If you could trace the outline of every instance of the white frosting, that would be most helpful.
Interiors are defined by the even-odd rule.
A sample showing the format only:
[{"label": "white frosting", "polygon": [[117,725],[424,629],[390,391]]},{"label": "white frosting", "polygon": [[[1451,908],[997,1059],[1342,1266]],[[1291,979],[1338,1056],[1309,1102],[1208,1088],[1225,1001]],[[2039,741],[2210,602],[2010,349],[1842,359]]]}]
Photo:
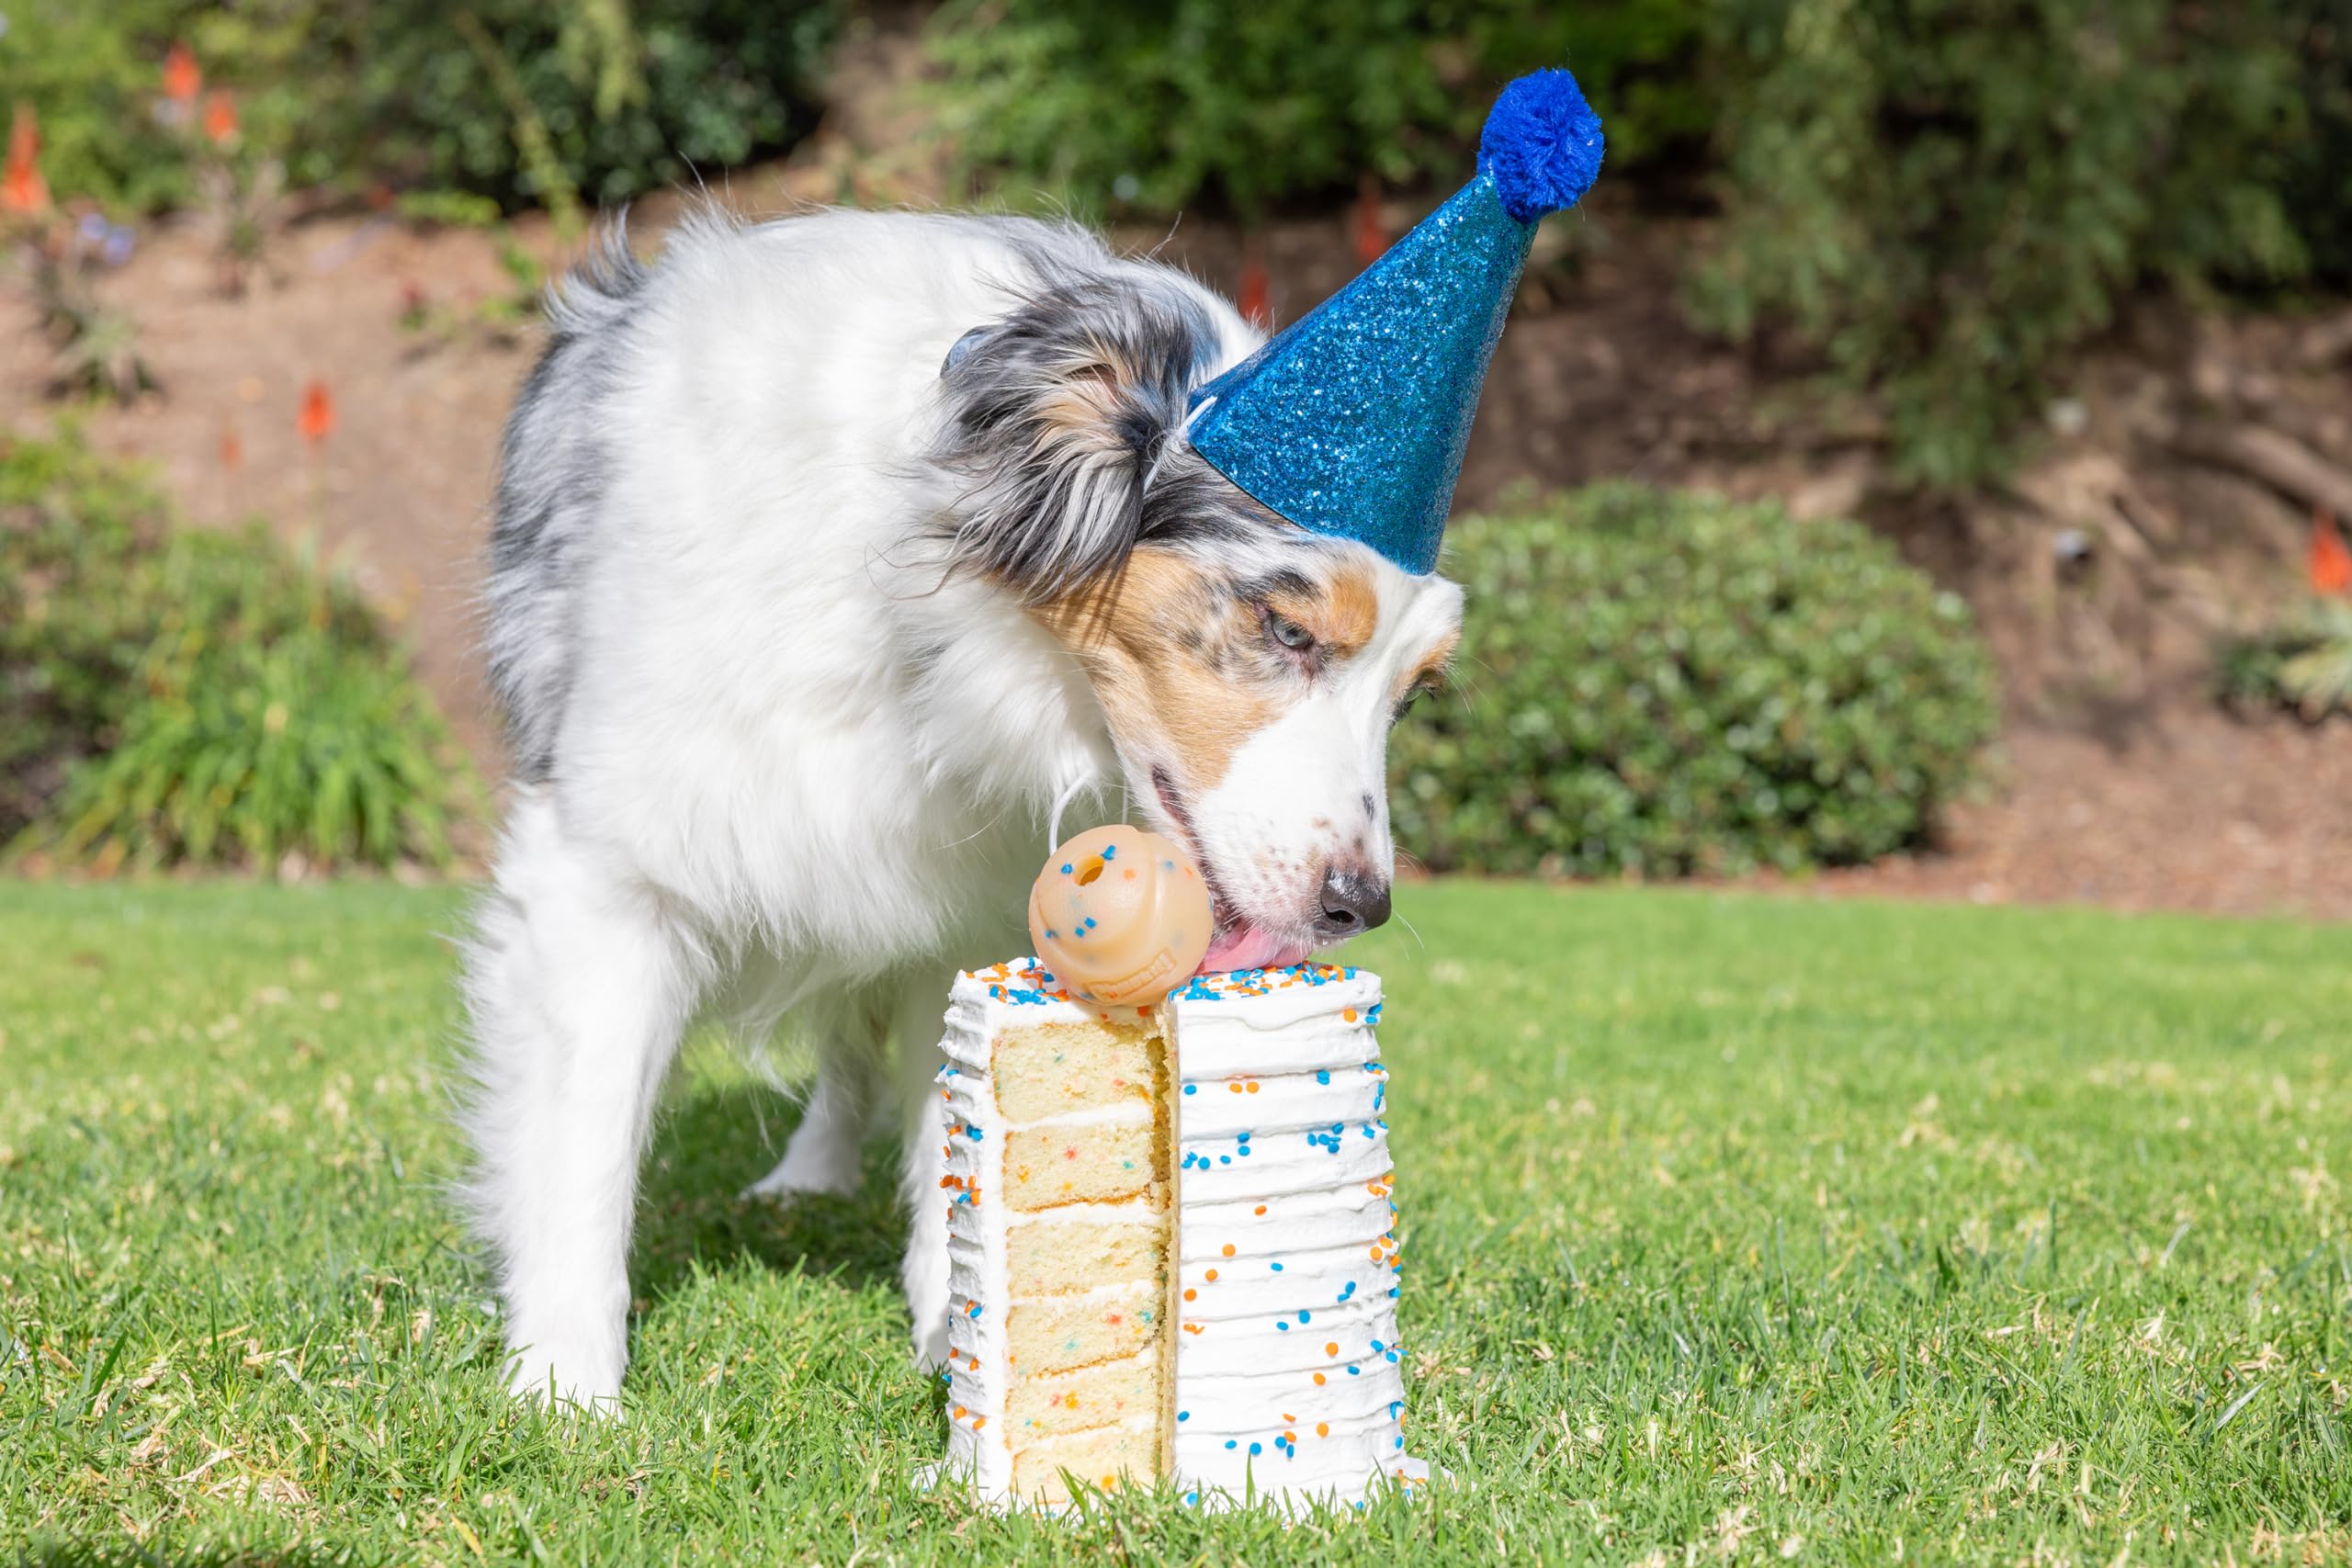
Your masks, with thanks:
[{"label": "white frosting", "polygon": [[1174,1464],[1189,1496],[1215,1491],[1294,1506],[1309,1500],[1354,1501],[1385,1478],[1418,1483],[1428,1472],[1402,1451],[1403,1359],[1396,1326],[1398,1260],[1385,1110],[1387,1075],[1378,1063],[1379,980],[1367,971],[1313,966],[1200,978],[1165,1003],[1177,1115],[1179,1205]]},{"label": "white frosting", "polygon": [[[1176,1473],[1193,1501],[1250,1496],[1294,1507],[1311,1500],[1354,1501],[1385,1480],[1422,1481],[1428,1471],[1402,1451],[1403,1359],[1396,1327],[1398,1263],[1385,1110],[1387,1075],[1378,1063],[1379,981],[1367,971],[1315,965],[1198,977],[1162,1004],[1159,1020],[1169,1043],[1177,1142],[1176,1323],[1159,1332],[1174,1355]],[[1091,1009],[1061,994],[1030,960],[957,979],[943,1040],[944,1193],[950,1206],[950,1473],[967,1476],[984,1498],[1009,1495],[1012,1458],[1004,1439],[1003,1314],[1012,1302],[1004,1255],[1007,1215],[990,1201],[1001,1186],[1004,1136],[988,1076],[994,1037],[1007,1025],[1131,1017],[1131,1010]],[[1140,1198],[1122,1203],[1075,1203],[1017,1216],[1019,1224],[1141,1218],[1150,1206]],[[1042,1119],[1034,1125],[1135,1122],[1149,1111],[1129,1103]],[[1149,1311],[1163,1303],[1152,1287],[1117,1286],[1087,1294],[1132,1295]]]}]

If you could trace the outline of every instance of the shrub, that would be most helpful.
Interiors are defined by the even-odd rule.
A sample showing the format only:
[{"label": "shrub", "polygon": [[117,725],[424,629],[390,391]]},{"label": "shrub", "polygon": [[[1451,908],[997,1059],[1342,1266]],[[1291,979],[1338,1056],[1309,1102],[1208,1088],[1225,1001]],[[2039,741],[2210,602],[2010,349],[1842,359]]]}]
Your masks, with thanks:
[{"label": "shrub", "polygon": [[934,18],[930,45],[945,70],[941,118],[967,174],[1011,176],[1090,207],[1170,213],[1205,199],[1252,219],[1283,201],[1352,189],[1364,171],[1392,183],[1459,178],[1494,88],[1517,73],[1568,60],[1592,94],[1622,82],[1610,128],[1611,157],[1623,162],[1676,132],[1704,131],[1702,100],[1654,68],[1680,55],[1696,38],[1699,10],[1681,0],[1615,0],[1566,9],[1526,0],[1369,0],[1340,17],[1322,0],[1187,0],[1145,8],[1092,0],[955,0]]},{"label": "shrub", "polygon": [[0,448],[0,841],[68,862],[269,865],[294,850],[319,863],[447,862],[450,827],[475,804],[476,784],[439,717],[355,589],[293,561],[258,524],[231,534],[168,528],[160,502],[140,477],[97,456],[70,434],[55,440],[16,440]]},{"label": "shrub", "polygon": [[2339,164],[2328,207],[2299,215],[2286,198],[2312,131],[2299,77],[2303,35],[2327,0],[2251,0],[2226,6],[2134,0],[1740,0],[1724,9],[1714,46],[1728,224],[1722,254],[1699,271],[1694,297],[1709,322],[1741,336],[1765,321],[1790,324],[1847,378],[1883,392],[1896,447],[1912,477],[1943,486],[1975,480],[1998,468],[2011,427],[2046,398],[2060,356],[2108,324],[2125,292],[2150,277],[2265,280],[2297,276],[2311,261],[2297,221],[2346,207]]},{"label": "shrub", "polygon": [[487,0],[457,6],[428,0],[18,0],[0,38],[0,81],[40,112],[51,188],[146,210],[187,203],[193,193],[183,144],[157,121],[161,62],[175,40],[188,43],[209,82],[236,90],[243,140],[254,155],[281,158],[296,185],[353,188],[376,180],[484,192],[506,203],[616,200],[788,146],[814,124],[815,79],[840,12],[840,0],[582,0],[560,6]]},{"label": "shrub", "polygon": [[2317,723],[2336,713],[2352,715],[2352,598],[2315,597],[2278,625],[2254,634],[2224,639],[2216,651],[2217,680],[2224,701],[2239,707],[2292,710],[2307,722]]},{"label": "shrub", "polygon": [[1508,514],[1460,517],[1450,527],[1445,567],[1469,596],[1460,699],[1401,724],[1392,742],[1393,809],[1400,843],[1437,870],[1666,876],[1862,862],[1923,840],[1996,727],[1989,662],[1964,605],[1900,561],[1889,546],[1852,523],[1796,523],[1774,506],[1607,485],[1552,499]]}]

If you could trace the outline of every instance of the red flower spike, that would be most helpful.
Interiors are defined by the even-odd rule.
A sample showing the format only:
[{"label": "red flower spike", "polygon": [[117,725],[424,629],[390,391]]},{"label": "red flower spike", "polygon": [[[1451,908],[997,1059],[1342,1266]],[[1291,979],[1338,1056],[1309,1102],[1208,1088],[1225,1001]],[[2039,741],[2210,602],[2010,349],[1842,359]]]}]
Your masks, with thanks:
[{"label": "red flower spike", "polygon": [[0,175],[0,210],[30,215],[46,210],[50,203],[50,193],[39,167],[40,138],[37,117],[29,104],[17,104],[10,130],[5,175]]},{"label": "red flower spike", "polygon": [[1378,259],[1388,247],[1389,240],[1383,224],[1377,180],[1367,171],[1360,179],[1359,197],[1351,211],[1351,232],[1357,259],[1360,265],[1368,265]]},{"label": "red flower spike", "polygon": [[307,385],[298,420],[298,431],[303,440],[314,446],[323,442],[334,429],[336,418],[333,399],[324,382],[314,378]]},{"label": "red flower spike", "polygon": [[202,128],[206,136],[216,143],[225,143],[237,137],[240,128],[239,117],[233,95],[225,90],[217,90],[207,96],[202,119]]},{"label": "red flower spike", "polygon": [[192,52],[185,43],[175,42],[168,51],[162,71],[162,85],[165,96],[175,103],[190,104],[198,97],[202,86],[202,73]]},{"label": "red flower spike", "polygon": [[1270,300],[1270,283],[1261,242],[1253,235],[1246,239],[1236,303],[1244,319],[1261,329],[1272,329],[1272,320]]},{"label": "red flower spike", "polygon": [[2315,511],[2307,563],[2308,577],[2312,589],[2321,595],[2352,597],[2352,551],[2338,531],[2333,515],[2324,511]]}]

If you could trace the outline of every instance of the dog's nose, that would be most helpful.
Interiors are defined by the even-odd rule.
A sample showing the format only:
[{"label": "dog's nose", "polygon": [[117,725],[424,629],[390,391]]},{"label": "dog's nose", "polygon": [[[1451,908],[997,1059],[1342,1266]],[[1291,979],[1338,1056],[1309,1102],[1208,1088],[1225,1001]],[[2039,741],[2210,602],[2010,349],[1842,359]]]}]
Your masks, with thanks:
[{"label": "dog's nose", "polygon": [[1320,891],[1322,917],[1317,923],[1317,934],[1329,941],[1343,940],[1385,923],[1391,912],[1391,897],[1388,884],[1335,869],[1325,874]]}]

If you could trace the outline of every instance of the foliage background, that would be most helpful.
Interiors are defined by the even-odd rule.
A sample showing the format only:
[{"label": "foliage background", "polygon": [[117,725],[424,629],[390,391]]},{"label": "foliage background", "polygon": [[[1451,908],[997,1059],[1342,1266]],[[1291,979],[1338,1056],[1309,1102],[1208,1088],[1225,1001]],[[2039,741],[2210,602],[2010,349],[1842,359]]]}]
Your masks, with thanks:
[{"label": "foliage background", "polygon": [[289,557],[257,523],[232,534],[175,528],[141,475],[96,456],[70,433],[58,440],[16,440],[0,446],[0,847],[99,867],[222,862],[271,869],[290,851],[319,863],[447,863],[452,825],[477,805],[476,783],[434,706],[354,587]]},{"label": "foliage background", "polygon": [[1393,736],[1391,807],[1399,838],[1433,868],[1510,874],[1677,875],[1860,863],[1921,842],[1996,729],[1991,666],[1963,604],[1902,563],[1890,546],[1852,523],[1797,523],[1778,509],[1611,484],[1451,525],[1442,568],[1468,592],[1459,695],[1425,703]]}]

